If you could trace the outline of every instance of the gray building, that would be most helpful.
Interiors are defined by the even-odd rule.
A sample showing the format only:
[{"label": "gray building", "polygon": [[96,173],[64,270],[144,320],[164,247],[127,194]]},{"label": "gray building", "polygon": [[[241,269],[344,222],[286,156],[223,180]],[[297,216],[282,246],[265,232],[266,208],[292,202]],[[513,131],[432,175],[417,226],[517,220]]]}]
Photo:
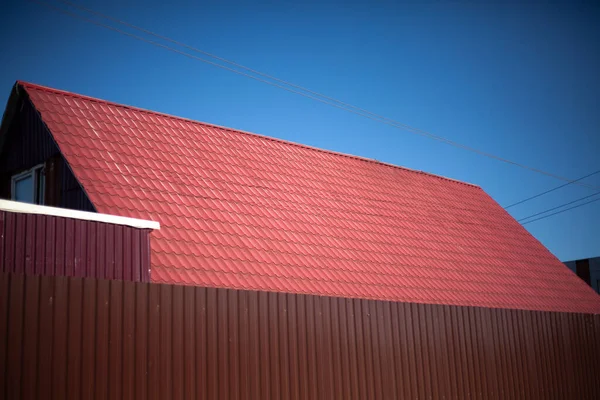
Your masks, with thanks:
[{"label": "gray building", "polygon": [[564,262],[565,265],[579,276],[583,280],[589,285],[598,293],[600,294],[600,257],[593,258],[583,259]]}]

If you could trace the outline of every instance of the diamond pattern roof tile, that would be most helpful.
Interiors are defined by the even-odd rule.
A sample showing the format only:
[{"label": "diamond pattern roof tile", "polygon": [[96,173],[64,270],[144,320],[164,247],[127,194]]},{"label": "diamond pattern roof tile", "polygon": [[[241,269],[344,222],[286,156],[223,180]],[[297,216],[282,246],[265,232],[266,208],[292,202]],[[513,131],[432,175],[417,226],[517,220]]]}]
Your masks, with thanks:
[{"label": "diamond pattern roof tile", "polygon": [[600,298],[478,186],[400,167],[130,107],[44,87],[20,82],[44,121],[80,183],[99,212],[161,221],[161,230],[151,233],[151,278],[156,282],[425,303],[575,312],[600,313]]}]

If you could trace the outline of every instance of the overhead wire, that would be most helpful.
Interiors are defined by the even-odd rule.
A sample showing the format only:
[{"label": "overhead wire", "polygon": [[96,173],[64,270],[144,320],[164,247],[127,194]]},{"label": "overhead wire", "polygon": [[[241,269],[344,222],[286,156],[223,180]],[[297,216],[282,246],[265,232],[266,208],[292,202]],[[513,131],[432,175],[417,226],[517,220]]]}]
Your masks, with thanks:
[{"label": "overhead wire", "polygon": [[[552,173],[507,159],[454,141],[408,125],[352,105],[272,76],[255,70],[204,51],[167,37],[96,11],[65,0],[57,0],[63,3],[128,27],[199,53],[242,69],[267,79],[263,79],[241,71],[205,59],[171,47],[90,19],[40,0],[29,0],[42,5],[69,16],[95,25],[168,50],[258,81],[320,102],[387,125],[416,134],[499,161],[556,179],[594,189],[600,189],[600,187],[593,186]],[[267,78],[276,81],[271,83]]]},{"label": "overhead wire", "polygon": [[572,210],[580,207],[600,200],[600,198],[596,198],[596,199],[568,208],[560,211],[531,220],[522,223],[522,226],[523,225],[534,222],[563,213],[564,212]]},{"label": "overhead wire", "polygon": [[542,196],[562,188],[582,180],[594,175],[600,173],[600,170],[598,170],[575,180],[556,187],[552,189],[543,192],[527,198],[522,200],[503,207],[503,208],[507,209],[512,207]]},{"label": "overhead wire", "polygon": [[[388,119],[369,112],[361,113],[343,106],[345,103],[336,100],[339,104],[332,103],[324,100],[277,84],[213,62],[173,48],[121,30],[117,28],[104,24],[98,22],[38,0],[29,0],[64,14],[84,21],[148,43],[165,49],[209,64],[285,90],[294,93],[301,95],[332,106],[399,128],[404,128],[403,124],[392,122]],[[519,166],[559,179],[567,181],[565,184],[508,206],[506,208],[510,207],[551,192],[580,181],[599,172],[598,171],[580,178],[573,180],[551,174],[544,171],[538,170],[505,160],[492,155],[493,158]],[[596,193],[532,215],[518,220],[519,222],[566,206],[600,194],[600,191]],[[533,222],[574,209],[599,200],[599,198],[591,201],[532,220],[521,223],[524,224]],[[446,139],[436,136],[423,131],[425,135],[435,139],[438,138],[450,144],[456,144]],[[361,110],[359,107],[350,106],[357,110]],[[581,185],[588,187],[595,188],[594,186],[586,185]],[[60,0],[65,3],[73,4],[72,3]],[[466,145],[462,147],[469,149]],[[285,81],[279,80],[280,82],[285,83]],[[409,127],[409,128],[417,130],[416,128]],[[295,87],[306,90],[298,86]],[[269,75],[262,74],[264,77]],[[247,68],[245,68],[250,71],[254,71]],[[311,92],[317,95],[319,93]]]},{"label": "overhead wire", "polygon": [[184,56],[212,65],[266,84],[277,87],[284,90],[307,97],[320,102],[348,111],[353,112],[358,115],[365,116],[365,115],[352,111],[318,98],[307,95],[303,93],[251,75],[219,64],[168,46],[142,37],[102,23],[90,19],[66,10],[61,9],[51,4],[38,0],[28,0],[30,1],[52,9],[58,12],[83,21],[118,33],[147,43]]},{"label": "overhead wire", "polygon": [[517,220],[519,222],[547,213],[554,210],[559,209],[564,207],[581,201],[595,196],[600,195],[600,192],[597,192],[590,195],[586,196],[580,198],[549,209],[547,209],[541,212],[539,212]]}]

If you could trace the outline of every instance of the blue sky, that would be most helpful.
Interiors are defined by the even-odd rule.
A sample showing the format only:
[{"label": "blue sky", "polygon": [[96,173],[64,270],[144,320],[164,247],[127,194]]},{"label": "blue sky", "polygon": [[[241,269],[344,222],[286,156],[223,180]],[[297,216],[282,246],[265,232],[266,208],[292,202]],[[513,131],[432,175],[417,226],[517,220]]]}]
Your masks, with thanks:
[{"label": "blue sky", "polygon": [[[551,5],[507,5],[502,3],[378,2],[351,3],[343,2],[195,2],[119,1],[105,2],[82,0],[82,4],[234,61],[444,137],[516,161],[574,179],[600,169],[600,6],[591,3],[555,2]],[[563,182],[458,149],[339,110],[65,16],[34,3],[13,1],[0,9],[0,101],[4,107],[14,81],[20,79],[122,103],[371,158],[478,184],[503,206],[562,184]],[[561,260],[600,256],[600,203],[595,203],[524,226]],[[592,189],[573,185],[509,210],[518,219],[592,193]],[[600,173],[585,182],[600,187]]]}]

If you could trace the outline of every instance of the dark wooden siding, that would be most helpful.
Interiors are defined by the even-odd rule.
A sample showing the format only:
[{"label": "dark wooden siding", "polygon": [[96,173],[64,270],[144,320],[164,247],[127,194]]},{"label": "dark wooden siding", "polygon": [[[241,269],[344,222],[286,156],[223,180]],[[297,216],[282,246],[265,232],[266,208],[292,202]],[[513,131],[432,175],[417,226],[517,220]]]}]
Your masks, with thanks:
[{"label": "dark wooden siding", "polygon": [[75,276],[150,282],[149,237],[149,230],[135,228],[127,226],[43,215],[16,213],[0,211],[0,271],[31,274]]},{"label": "dark wooden siding", "polygon": [[409,399],[600,399],[600,316],[576,314],[416,304],[193,287],[73,278],[0,274],[0,396],[9,399],[38,397],[61,398],[286,399]]},{"label": "dark wooden siding", "polygon": [[0,197],[10,199],[10,184],[11,176],[45,162],[54,157],[56,161],[59,173],[56,179],[50,180],[47,184],[55,184],[59,189],[58,203],[49,205],[85,211],[96,211],[62,156],[53,138],[37,112],[31,103],[27,98],[23,98],[6,132],[6,139],[0,155]]}]

